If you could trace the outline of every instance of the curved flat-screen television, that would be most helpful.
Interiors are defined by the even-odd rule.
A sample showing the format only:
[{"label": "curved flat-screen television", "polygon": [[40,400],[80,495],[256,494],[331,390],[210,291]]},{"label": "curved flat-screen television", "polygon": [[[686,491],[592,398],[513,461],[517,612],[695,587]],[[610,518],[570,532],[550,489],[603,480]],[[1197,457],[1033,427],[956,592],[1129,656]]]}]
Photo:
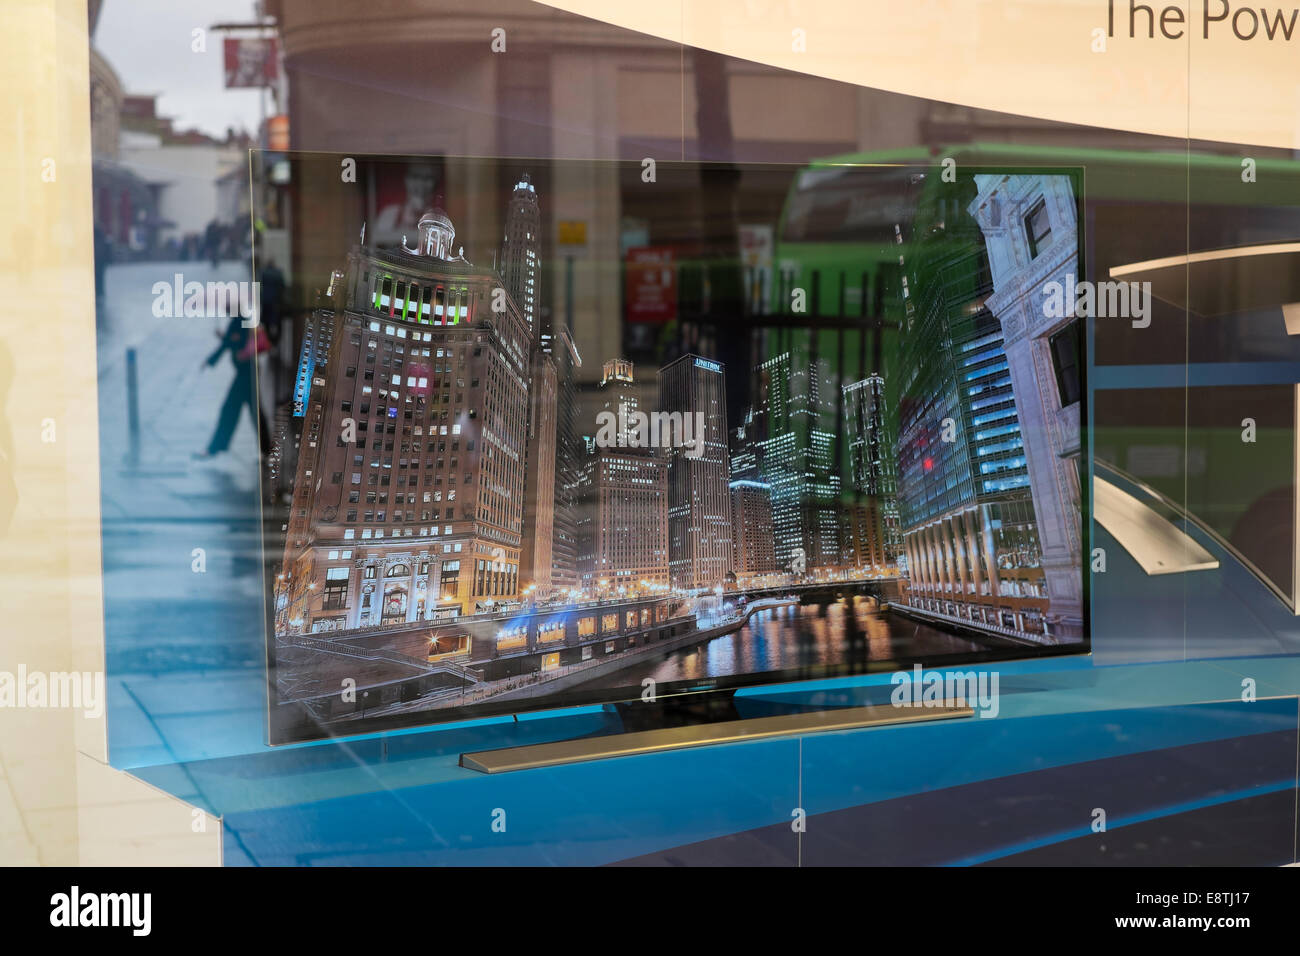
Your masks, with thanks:
[{"label": "curved flat-screen television", "polygon": [[[264,404],[273,408],[271,457],[263,481],[271,742],[275,743],[535,710],[726,691],[745,686],[1089,650],[1085,557],[1088,553],[1085,294],[1107,299],[1083,278],[1083,175],[1079,167],[991,158],[969,149],[960,157],[841,157],[805,165],[729,165],[646,159],[619,163],[255,152],[252,182],[262,329],[245,322]],[[304,290],[296,310],[276,296],[284,286]]]}]

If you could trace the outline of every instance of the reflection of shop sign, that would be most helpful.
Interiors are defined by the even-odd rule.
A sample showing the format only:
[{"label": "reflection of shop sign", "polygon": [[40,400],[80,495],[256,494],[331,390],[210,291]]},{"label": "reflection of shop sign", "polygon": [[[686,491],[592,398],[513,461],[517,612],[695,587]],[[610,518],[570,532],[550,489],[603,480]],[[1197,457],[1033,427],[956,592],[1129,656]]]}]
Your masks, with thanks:
[{"label": "reflection of shop sign", "polygon": [[277,42],[275,38],[227,38],[223,41],[225,88],[255,88],[268,86],[276,81],[278,75],[277,62]]},{"label": "reflection of shop sign", "polygon": [[289,128],[289,118],[287,114],[278,114],[268,118],[267,122],[268,132],[268,148],[273,151],[284,151],[290,149]]},{"label": "reflection of shop sign", "polygon": [[558,225],[558,244],[563,245],[586,245],[587,239],[587,223],[583,221],[560,221]]},{"label": "reflection of shop sign", "polygon": [[644,247],[629,250],[626,257],[625,284],[626,321],[636,323],[666,323],[676,318],[676,277],[673,261],[673,252],[670,248]]}]

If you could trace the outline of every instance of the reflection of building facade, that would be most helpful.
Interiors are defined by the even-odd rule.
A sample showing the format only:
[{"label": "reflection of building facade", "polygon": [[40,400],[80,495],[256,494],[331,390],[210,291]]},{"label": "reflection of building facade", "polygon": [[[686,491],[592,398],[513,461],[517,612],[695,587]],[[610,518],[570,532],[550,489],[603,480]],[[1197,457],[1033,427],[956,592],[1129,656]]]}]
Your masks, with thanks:
[{"label": "reflection of building facade", "polygon": [[674,446],[669,452],[669,552],[673,586],[693,589],[720,587],[731,569],[732,550],[729,484],[729,456],[724,368],[718,363],[689,353],[659,370],[659,404],[663,412],[702,422],[700,433],[693,433],[693,447]]},{"label": "reflection of building facade", "polygon": [[[970,216],[952,217],[953,197],[936,188],[935,207],[918,211],[915,241],[906,256],[911,294],[905,308],[899,408],[899,504],[912,605],[949,617],[1008,628],[1026,634],[1042,634],[1048,598],[1016,398],[1008,371],[1001,324],[984,304],[993,289],[983,237]],[[961,209],[970,201],[973,185],[956,184]]]},{"label": "reflection of building facade", "polygon": [[1043,287],[1053,281],[1068,289],[1067,275],[1078,279],[1077,206],[1069,178],[1062,176],[975,176],[979,192],[970,208],[986,237],[994,291],[986,305],[1001,321],[1006,371],[1015,393],[1036,524],[1050,599],[1049,630],[1060,638],[1082,638],[1082,561],[1079,466],[1081,381],[1079,376],[1081,328],[1074,315],[1045,316]]},{"label": "reflection of building facade", "polygon": [[852,567],[894,567],[903,549],[897,506],[896,454],[887,416],[884,379],[877,373],[843,387],[846,431],[850,469],[856,498],[848,507],[848,533],[845,538],[845,565]]},{"label": "reflection of building facade", "polygon": [[778,569],[773,540],[771,494],[770,487],[764,483],[745,479],[737,479],[730,482],[733,546],[733,569],[739,581],[748,576],[771,573]]},{"label": "reflection of building facade", "polygon": [[[89,97],[93,175],[93,222],[99,233],[97,237],[104,243],[96,249],[96,256],[108,257],[110,241],[120,257],[131,251],[141,252],[153,248],[158,227],[158,201],[162,186],[148,182],[121,160],[120,151],[123,128],[123,111],[127,98],[121,82],[114,69],[92,43],[89,52]],[[89,11],[90,33],[93,38],[102,4],[92,1]]]},{"label": "reflection of building facade", "polygon": [[139,253],[160,252],[170,243],[201,236],[210,222],[229,223],[222,217],[230,212],[223,207],[223,196],[228,203],[229,190],[223,190],[222,181],[235,170],[242,170],[244,192],[248,189],[248,147],[253,144],[247,136],[229,129],[223,141],[193,130],[176,131],[169,119],[157,115],[156,95],[127,95],[122,101],[119,165],[143,181],[154,196],[153,208],[147,213],[138,208],[135,213],[136,224],[145,227],[132,237],[132,248]]},{"label": "reflection of building facade", "polygon": [[524,450],[528,411],[528,328],[512,300],[502,312],[492,310],[492,294],[502,284],[499,276],[450,253],[454,230],[444,213],[431,211],[421,218],[417,249],[370,255],[354,249],[345,276],[335,282],[334,337],[322,388],[313,388],[302,434],[283,572],[275,598],[290,633],[402,624],[485,609],[518,600],[524,493]]}]

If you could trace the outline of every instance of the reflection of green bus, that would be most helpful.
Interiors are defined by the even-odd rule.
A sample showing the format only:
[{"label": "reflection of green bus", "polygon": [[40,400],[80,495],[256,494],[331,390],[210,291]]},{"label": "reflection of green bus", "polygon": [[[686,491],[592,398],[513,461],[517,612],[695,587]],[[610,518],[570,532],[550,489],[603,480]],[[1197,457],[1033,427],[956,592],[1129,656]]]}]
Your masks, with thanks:
[{"label": "reflection of green bus", "polygon": [[[1107,280],[1113,267],[1191,252],[1300,238],[1300,162],[1291,159],[1026,146],[971,144],[936,150],[922,148],[843,155],[817,161],[795,175],[776,234],[772,265],[781,278],[768,308],[788,313],[790,288],[815,289],[821,311],[863,314],[896,322],[903,309],[898,257],[926,237],[914,235],[913,225],[923,221],[928,229],[945,221],[944,160],[952,159],[957,180],[972,170],[1081,168],[1082,272],[1095,280]],[[1243,313],[1205,317],[1163,303],[1165,322],[1151,331],[1130,329],[1127,323],[1094,323],[1096,373],[1093,384],[1108,391],[1091,421],[1095,451],[1182,506],[1240,555],[1251,556],[1266,580],[1293,576],[1288,562],[1263,560],[1255,531],[1261,504],[1294,482],[1291,439],[1277,452],[1272,438],[1243,446],[1254,461],[1248,469],[1223,449],[1242,445],[1238,431],[1213,418],[1209,408],[1223,403],[1211,388],[1197,388],[1196,368],[1235,362],[1241,371],[1214,379],[1243,386],[1253,381],[1250,362],[1300,363],[1300,337],[1286,336],[1280,315]],[[877,333],[884,376],[891,383],[889,363],[898,353],[897,329],[886,328]],[[1188,398],[1178,402],[1148,389],[1158,379],[1185,393],[1183,374],[1190,362]],[[872,358],[862,359],[851,332],[848,377],[872,370]],[[832,349],[840,336],[816,333]],[[1260,435],[1273,434],[1260,412]],[[1290,593],[1290,580],[1273,585]]]},{"label": "reflection of green bus", "polygon": [[837,302],[839,272],[848,274],[847,303],[852,311],[862,301],[859,277],[864,271],[872,275],[896,261],[897,226],[906,242],[917,203],[925,202],[942,182],[944,163],[951,158],[957,178],[967,169],[1083,168],[1086,220],[1101,239],[1118,238],[1107,230],[1121,212],[1138,210],[1148,228],[1130,237],[1138,247],[1153,231],[1175,236],[1181,245],[1188,237],[1188,206],[1193,221],[1222,221],[1225,211],[1243,208],[1293,210],[1300,201],[1300,162],[1288,159],[1257,159],[1247,171],[1240,155],[1227,156],[966,143],[946,149],[917,148],[841,155],[816,161],[797,174],[789,191],[776,236],[774,266],[801,281],[809,281],[814,269],[821,274],[820,301]]}]

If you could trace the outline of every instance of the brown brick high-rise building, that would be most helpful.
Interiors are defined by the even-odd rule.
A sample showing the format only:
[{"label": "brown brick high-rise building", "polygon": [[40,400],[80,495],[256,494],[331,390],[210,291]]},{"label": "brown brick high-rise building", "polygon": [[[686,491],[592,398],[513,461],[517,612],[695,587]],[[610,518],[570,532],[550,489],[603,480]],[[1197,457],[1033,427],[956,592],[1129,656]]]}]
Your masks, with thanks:
[{"label": "brown brick high-rise building", "polygon": [[732,537],[729,486],[730,473],[724,368],[720,363],[689,353],[659,370],[659,403],[665,413],[681,415],[684,423],[691,422],[691,447],[675,443],[669,450],[669,542],[672,585],[684,589],[709,589],[722,586],[732,570]]},{"label": "brown brick high-rise building", "polygon": [[276,592],[278,633],[302,633],[408,623],[482,611],[520,599],[519,571],[524,518],[525,452],[529,410],[529,328],[495,270],[474,265],[451,251],[455,230],[445,214],[433,209],[421,217],[417,248],[381,252],[353,249],[345,275],[334,282],[333,341],[325,368],[317,370],[306,405],[282,574]]},{"label": "brown brick high-rise building", "polygon": [[523,541],[521,560],[521,586],[528,597],[543,599],[550,597],[554,589],[553,554],[557,492],[557,407],[558,387],[556,363],[553,356],[536,348],[532,354],[525,487],[525,507]]},{"label": "brown brick high-rise building", "polygon": [[595,593],[645,594],[669,588],[668,515],[668,458],[651,449],[598,448],[584,468],[580,499],[579,568],[583,587]]},{"label": "brown brick high-rise building", "polygon": [[[578,502],[578,567],[582,588],[595,593],[651,593],[669,588],[668,517],[668,459],[661,449],[648,446],[629,420],[640,408],[633,363],[625,359],[613,359],[604,363],[602,380],[595,395],[599,421],[616,422],[616,428],[600,427],[580,474]],[[612,440],[601,446],[601,436]]]},{"label": "brown brick high-rise building", "polygon": [[738,579],[777,571],[778,567],[775,553],[770,486],[758,481],[739,479],[730,482],[733,553],[733,569]]}]

